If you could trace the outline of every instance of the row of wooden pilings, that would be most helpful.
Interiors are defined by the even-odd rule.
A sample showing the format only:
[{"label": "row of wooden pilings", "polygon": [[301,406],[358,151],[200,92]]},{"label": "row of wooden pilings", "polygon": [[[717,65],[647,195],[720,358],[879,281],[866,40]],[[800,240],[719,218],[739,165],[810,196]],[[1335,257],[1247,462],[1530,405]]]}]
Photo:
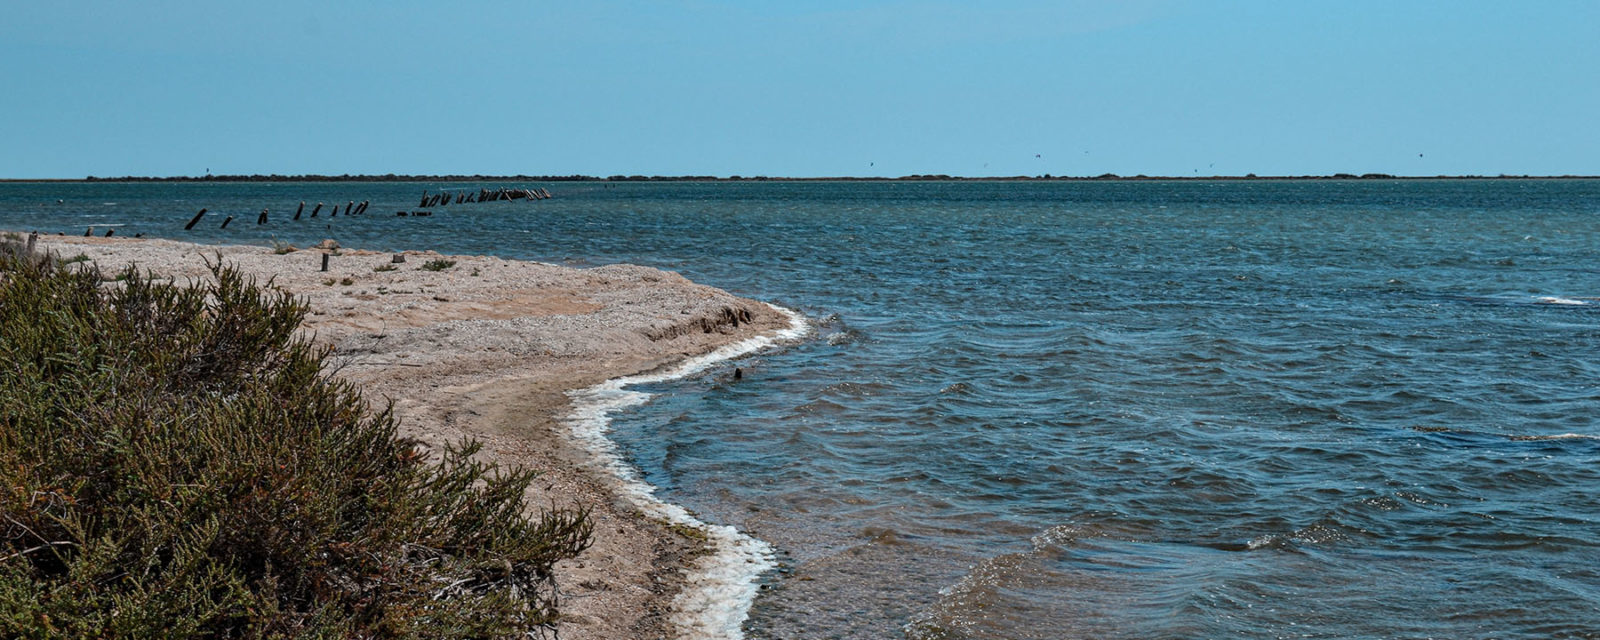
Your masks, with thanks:
[{"label": "row of wooden pilings", "polygon": [[[370,204],[370,200],[357,203],[353,200],[346,203],[344,211],[346,215],[359,215],[365,212]],[[192,230],[207,214],[209,208],[203,208],[185,225],[184,230]],[[263,208],[257,217],[257,225],[263,225],[268,222],[269,208]],[[301,201],[293,216],[293,220],[301,220],[305,211],[306,203]],[[310,213],[309,218],[314,218],[318,217],[325,203],[317,202]],[[223,221],[220,227],[224,229],[234,220],[234,216],[228,215]],[[329,217],[334,217],[340,214],[340,206],[335,204],[330,211]]]},{"label": "row of wooden pilings", "polygon": [[[424,209],[454,204],[519,200],[540,200],[552,198],[550,192],[543,188],[504,188],[494,189],[482,188],[477,192],[442,192],[431,195],[425,190],[418,206]],[[367,211],[371,201],[356,202],[352,200],[345,205],[344,211],[345,215],[360,215]],[[208,208],[202,208],[184,227],[185,232],[191,230],[208,214]],[[268,222],[269,208],[263,208],[257,217],[257,225],[263,225]],[[308,217],[317,218],[326,204],[319,201],[312,209]],[[294,214],[293,220],[301,220],[307,204],[302,200]],[[431,215],[430,211],[409,212],[401,211],[397,215],[426,216]],[[234,216],[228,214],[219,227],[225,229],[234,220]],[[340,214],[340,207],[336,202],[328,215],[334,217]],[[93,233],[91,228],[85,235]],[[106,235],[110,236],[112,232],[108,231]]]},{"label": "row of wooden pilings", "polygon": [[423,209],[454,204],[517,200],[536,200],[549,199],[552,195],[544,188],[517,188],[513,189],[503,188],[495,190],[484,188],[476,192],[441,192],[430,196],[427,190],[424,191],[418,206]]}]

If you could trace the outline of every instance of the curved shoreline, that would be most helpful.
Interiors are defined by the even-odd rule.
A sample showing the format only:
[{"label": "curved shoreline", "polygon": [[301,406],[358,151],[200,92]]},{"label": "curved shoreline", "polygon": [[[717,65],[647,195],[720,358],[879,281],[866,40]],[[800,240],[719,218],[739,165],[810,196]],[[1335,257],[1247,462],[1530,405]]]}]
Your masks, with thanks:
[{"label": "curved shoreline", "polygon": [[212,277],[208,264],[219,260],[310,303],[302,332],[333,349],[330,373],[358,385],[377,406],[390,400],[401,419],[401,433],[429,453],[467,437],[482,443],[481,461],[530,468],[540,475],[526,496],[530,505],[551,508],[575,504],[590,509],[596,532],[594,545],[580,557],[556,565],[562,597],[561,638],[659,639],[682,632],[680,595],[691,583],[689,570],[704,554],[705,540],[645,511],[625,495],[614,475],[595,467],[589,446],[573,437],[563,419],[573,411],[571,392],[634,376],[648,376],[719,361],[736,345],[771,344],[772,337],[796,325],[792,317],[767,305],[691,282],[676,273],[626,264],[583,269],[481,256],[443,255],[429,251],[304,250],[280,253],[263,246],[198,244],[158,239],[39,236],[39,249],[95,263],[110,277],[128,264],[180,283]]},{"label": "curved shoreline", "polygon": [[670,619],[682,640],[736,640],[743,637],[742,628],[758,590],[754,579],[777,566],[771,546],[730,526],[708,524],[692,515],[682,507],[656,497],[656,488],[643,480],[635,467],[627,462],[614,442],[606,436],[613,413],[647,403],[653,394],[628,390],[629,386],[666,381],[690,376],[718,363],[752,354],[780,342],[801,339],[809,330],[800,313],[769,304],[771,308],[787,317],[791,325],[769,335],[762,335],[725,345],[710,353],[689,358],[662,371],[614,378],[586,388],[567,392],[574,406],[565,420],[572,437],[585,444],[594,457],[596,464],[619,481],[619,492],[642,512],[674,524],[690,527],[705,534],[712,553],[698,559],[695,572],[685,576],[685,586],[673,600]]}]

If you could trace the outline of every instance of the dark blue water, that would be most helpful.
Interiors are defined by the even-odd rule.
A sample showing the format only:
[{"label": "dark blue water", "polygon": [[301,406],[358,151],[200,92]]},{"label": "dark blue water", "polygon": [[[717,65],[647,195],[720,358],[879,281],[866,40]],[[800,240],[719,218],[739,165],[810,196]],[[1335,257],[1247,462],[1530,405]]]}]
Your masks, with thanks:
[{"label": "dark blue water", "polygon": [[[766,580],[746,632],[756,638],[1172,638],[1237,637],[1600,638],[1600,181],[1315,182],[551,184],[552,201],[461,206],[424,219],[393,217],[432,185],[0,185],[0,227],[81,233],[86,226],[204,241],[309,243],[332,236],[349,246],[471,252],[583,265],[627,261],[678,270],[692,279],[801,310],[817,323],[813,340],[745,361],[739,382],[720,371],[665,385],[654,403],[616,422],[616,438],[667,498],[774,543],[786,566]],[[301,200],[371,200],[369,215],[292,223],[279,215]],[[227,230],[180,228],[203,205],[240,215]],[[275,212],[265,229],[252,224],[262,206]]]}]

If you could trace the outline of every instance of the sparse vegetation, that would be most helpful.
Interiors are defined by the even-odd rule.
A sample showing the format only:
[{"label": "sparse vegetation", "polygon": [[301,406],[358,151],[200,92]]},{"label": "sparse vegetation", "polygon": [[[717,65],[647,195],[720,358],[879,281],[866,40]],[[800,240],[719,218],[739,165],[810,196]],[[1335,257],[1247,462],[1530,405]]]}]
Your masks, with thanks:
[{"label": "sparse vegetation", "polygon": [[71,258],[61,260],[60,263],[64,265],[87,262],[91,259],[85,253],[81,253]]},{"label": "sparse vegetation", "polygon": [[350,286],[355,284],[355,279],[348,277],[346,277],[340,280],[340,284],[344,286]]},{"label": "sparse vegetation", "polygon": [[373,271],[376,272],[388,272],[395,271],[399,268],[393,264],[385,264],[374,268]]},{"label": "sparse vegetation", "polygon": [[474,462],[478,445],[465,441],[444,451],[437,465],[424,462],[414,443],[398,438],[391,409],[370,410],[355,387],[323,373],[328,352],[295,333],[308,308],[287,294],[259,287],[229,267],[214,267],[214,282],[193,287],[156,283],[129,269],[118,287],[103,287],[96,268],[67,269],[31,256],[0,256],[0,638],[485,638],[521,635],[554,621],[558,612],[550,568],[587,547],[593,527],[583,510],[555,510],[529,519],[523,494],[533,475]]},{"label": "sparse vegetation", "polygon": [[272,241],[273,251],[274,255],[282,255],[294,252],[298,250],[295,246],[286,242],[282,242],[275,239]]},{"label": "sparse vegetation", "polygon": [[454,267],[457,261],[441,259],[434,259],[426,262],[419,268],[422,270],[436,272]]}]

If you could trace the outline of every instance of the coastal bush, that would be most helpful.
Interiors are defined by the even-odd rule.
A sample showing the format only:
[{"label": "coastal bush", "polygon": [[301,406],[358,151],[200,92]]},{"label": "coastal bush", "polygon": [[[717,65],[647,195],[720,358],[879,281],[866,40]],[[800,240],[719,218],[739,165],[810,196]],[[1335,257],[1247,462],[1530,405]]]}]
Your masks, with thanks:
[{"label": "coastal bush", "polygon": [[422,270],[438,272],[453,267],[457,261],[441,259],[434,259],[426,262],[420,267]]},{"label": "coastal bush", "polygon": [[529,517],[523,493],[533,474],[475,462],[478,445],[467,441],[446,448],[436,465],[425,461],[413,442],[398,438],[391,408],[369,408],[356,388],[324,372],[328,351],[295,334],[308,307],[285,293],[258,286],[230,267],[213,267],[214,281],[189,288],[160,283],[129,269],[117,284],[104,284],[98,271],[0,251],[0,503],[0,638],[484,638],[526,634],[548,627],[558,616],[551,566],[588,547],[593,526],[583,509],[558,509]]}]

